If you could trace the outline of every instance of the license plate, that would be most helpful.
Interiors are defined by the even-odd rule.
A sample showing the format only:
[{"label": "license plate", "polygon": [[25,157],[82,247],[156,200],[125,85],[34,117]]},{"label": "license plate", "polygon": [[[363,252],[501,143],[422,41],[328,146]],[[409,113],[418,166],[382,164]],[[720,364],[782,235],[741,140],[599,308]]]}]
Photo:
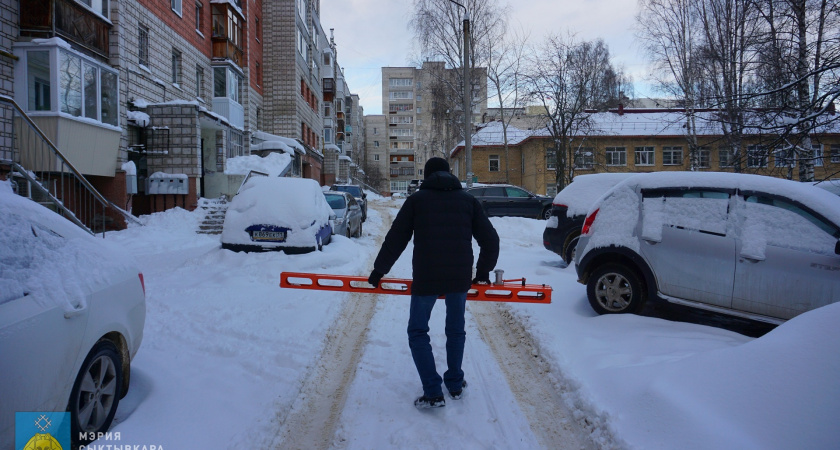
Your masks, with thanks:
[{"label": "license plate", "polygon": [[285,232],[279,231],[252,231],[252,239],[256,241],[284,241],[286,236]]}]

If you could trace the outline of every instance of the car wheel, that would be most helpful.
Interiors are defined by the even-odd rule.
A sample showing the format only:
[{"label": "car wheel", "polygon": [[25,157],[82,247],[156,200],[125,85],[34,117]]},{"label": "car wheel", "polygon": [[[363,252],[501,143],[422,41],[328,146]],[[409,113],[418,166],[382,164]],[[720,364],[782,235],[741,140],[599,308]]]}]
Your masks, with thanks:
[{"label": "car wheel", "polygon": [[606,264],[592,273],[587,284],[587,295],[592,308],[599,314],[633,313],[639,311],[644,303],[645,298],[644,287],[637,274],[622,264]]},{"label": "car wheel", "polygon": [[571,239],[571,240],[567,245],[565,249],[565,259],[564,257],[566,263],[571,264],[574,262],[576,254],[576,247],[580,237],[579,235]]},{"label": "car wheel", "polygon": [[551,212],[551,207],[547,207],[541,212],[540,219],[546,220],[550,219],[552,213]]},{"label": "car wheel", "polygon": [[93,436],[108,430],[112,422],[119,403],[123,378],[122,365],[120,354],[115,345],[109,341],[100,341],[95,345],[86,358],[72,388],[68,409],[71,414],[71,436],[86,444],[91,440],[77,439],[83,434]]}]

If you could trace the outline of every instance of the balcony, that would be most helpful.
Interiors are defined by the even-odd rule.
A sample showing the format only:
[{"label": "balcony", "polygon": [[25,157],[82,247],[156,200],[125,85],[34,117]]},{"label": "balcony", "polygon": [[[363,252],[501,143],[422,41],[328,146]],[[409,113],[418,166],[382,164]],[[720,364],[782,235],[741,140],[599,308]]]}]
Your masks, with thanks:
[{"label": "balcony", "polygon": [[218,59],[227,59],[232,61],[242,68],[243,66],[243,51],[232,42],[225,37],[219,37],[214,34],[212,38],[212,57]]},{"label": "balcony", "polygon": [[243,67],[243,53],[242,49],[243,33],[241,11],[237,11],[234,6],[228,3],[222,4],[212,4],[212,58],[217,59],[230,60],[236,63],[238,66]]},{"label": "balcony", "polygon": [[106,20],[90,10],[72,0],[26,0],[20,2],[20,35],[24,36],[45,38],[58,37],[77,44],[95,54],[104,58],[109,58],[109,32],[112,27]]},{"label": "balcony", "polygon": [[241,129],[244,128],[244,109],[242,105],[227,97],[213,97],[212,102],[213,112],[227,118],[231,125],[233,125]]}]

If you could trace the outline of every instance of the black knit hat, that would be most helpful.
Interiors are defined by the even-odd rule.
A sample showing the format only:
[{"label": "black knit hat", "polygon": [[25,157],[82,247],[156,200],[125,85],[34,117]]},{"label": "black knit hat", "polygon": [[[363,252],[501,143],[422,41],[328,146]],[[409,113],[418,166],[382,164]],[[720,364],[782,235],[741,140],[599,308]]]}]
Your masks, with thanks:
[{"label": "black knit hat", "polygon": [[441,171],[450,172],[450,167],[448,163],[445,159],[438,157],[433,157],[428,160],[425,165],[424,170],[424,179],[429,177],[432,173]]}]

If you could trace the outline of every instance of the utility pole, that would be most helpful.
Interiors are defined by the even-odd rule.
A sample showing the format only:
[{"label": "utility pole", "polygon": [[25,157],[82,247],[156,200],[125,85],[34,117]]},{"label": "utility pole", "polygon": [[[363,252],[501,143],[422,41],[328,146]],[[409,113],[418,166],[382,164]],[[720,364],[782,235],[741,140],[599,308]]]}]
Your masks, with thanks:
[{"label": "utility pole", "polygon": [[464,112],[465,148],[467,186],[471,188],[473,181],[472,159],[471,152],[471,131],[472,127],[471,98],[472,91],[471,87],[469,61],[470,41],[470,22],[469,15],[465,7],[465,13],[463,22],[464,44],[463,69],[464,73],[463,77],[464,81],[463,106]]}]

